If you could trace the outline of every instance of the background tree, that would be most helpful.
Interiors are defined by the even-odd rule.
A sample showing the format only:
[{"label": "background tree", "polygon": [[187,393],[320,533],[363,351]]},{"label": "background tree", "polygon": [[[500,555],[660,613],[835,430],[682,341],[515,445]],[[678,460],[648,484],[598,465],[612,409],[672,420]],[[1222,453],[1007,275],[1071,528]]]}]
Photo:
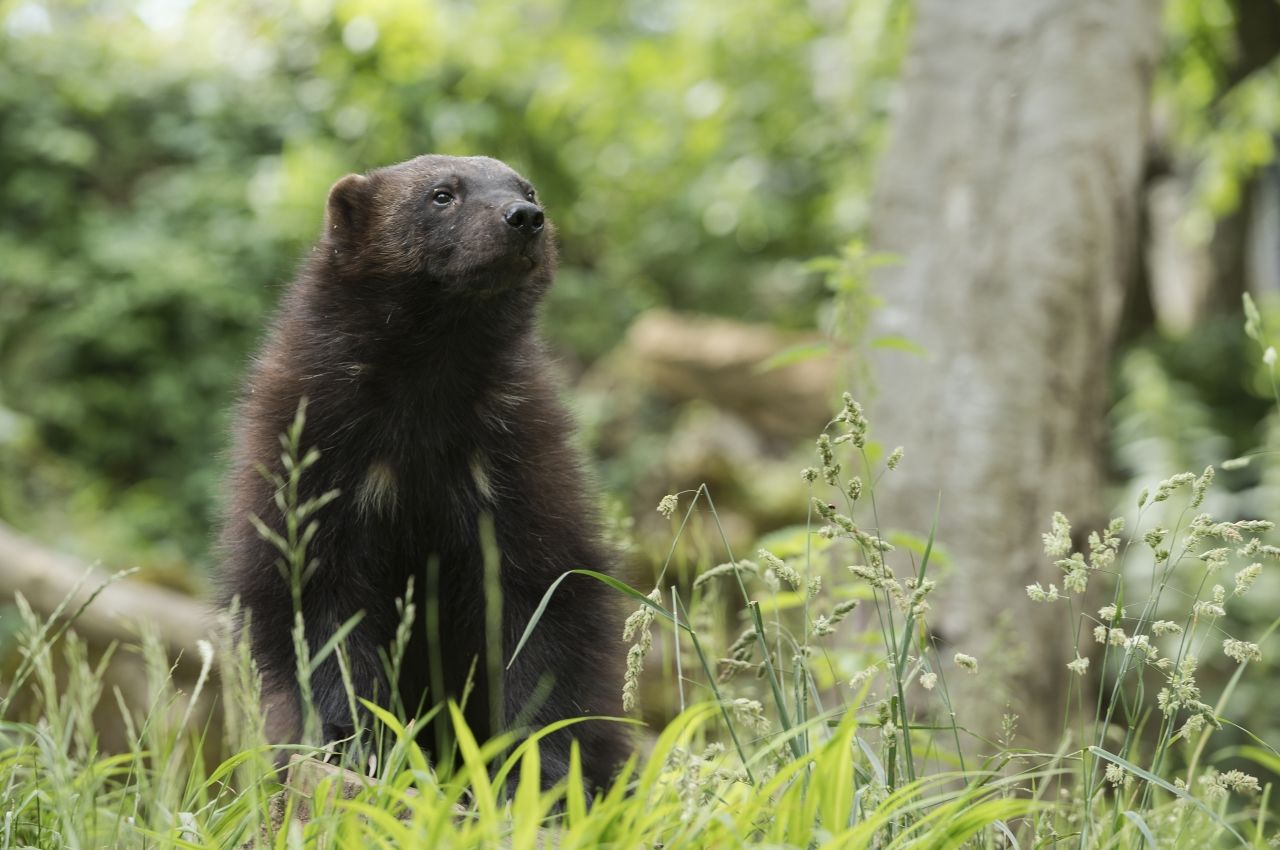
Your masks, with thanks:
[{"label": "background tree", "polygon": [[924,352],[887,351],[876,356],[872,422],[883,437],[910,447],[909,454],[877,499],[881,520],[915,530],[928,529],[939,489],[943,495],[938,533],[955,566],[931,621],[942,639],[978,656],[994,681],[1015,670],[1013,693],[987,693],[987,718],[997,718],[1008,699],[1033,741],[1047,741],[1059,722],[1042,708],[1057,705],[1066,675],[1061,623],[1009,598],[1013,589],[1037,581],[1062,583],[1042,553],[1039,536],[1054,512],[1100,517],[1108,359],[1135,250],[1151,82],[1159,48],[1159,4],[1153,0],[990,0],[964,3],[922,0],[873,203],[872,246],[900,258],[877,272],[877,291],[885,301],[873,320],[873,333],[908,337]]}]

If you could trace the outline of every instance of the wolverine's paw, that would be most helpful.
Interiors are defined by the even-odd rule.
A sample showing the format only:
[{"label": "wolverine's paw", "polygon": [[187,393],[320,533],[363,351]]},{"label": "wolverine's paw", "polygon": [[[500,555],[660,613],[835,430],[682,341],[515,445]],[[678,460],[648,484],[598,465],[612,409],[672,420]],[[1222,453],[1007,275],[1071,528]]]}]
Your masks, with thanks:
[{"label": "wolverine's paw", "polygon": [[322,725],[322,736],[325,748],[335,751],[342,751],[357,742],[356,729],[349,723],[325,721]]},{"label": "wolverine's paw", "polygon": [[347,723],[333,722],[323,722],[322,727],[324,749],[333,757],[326,757],[325,761],[334,761],[351,769],[366,773],[371,771],[370,757],[373,752],[373,739],[369,730],[358,730]]}]

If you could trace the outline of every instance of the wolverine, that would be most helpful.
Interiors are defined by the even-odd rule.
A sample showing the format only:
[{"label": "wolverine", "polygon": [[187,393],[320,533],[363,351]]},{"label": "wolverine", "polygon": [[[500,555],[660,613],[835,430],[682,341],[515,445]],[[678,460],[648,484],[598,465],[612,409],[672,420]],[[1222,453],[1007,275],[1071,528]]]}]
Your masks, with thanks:
[{"label": "wolverine", "polygon": [[[252,656],[261,674],[268,735],[277,743],[295,743],[301,735],[301,698],[292,635],[295,613],[290,581],[267,531],[284,534],[285,522],[275,496],[283,468],[281,440],[305,399],[300,451],[319,454],[301,477],[299,501],[338,494],[317,510],[300,599],[307,645],[314,655],[351,617],[364,612],[344,642],[355,696],[390,706],[392,690],[410,715],[449,699],[462,702],[468,727],[482,741],[505,730],[527,735],[564,718],[621,715],[620,627],[610,589],[591,578],[573,574],[562,582],[514,662],[507,665],[545,593],[563,574],[578,567],[610,572],[615,558],[602,541],[590,485],[571,442],[573,428],[537,326],[539,306],[553,281],[556,259],[553,229],[531,183],[495,158],[428,155],[339,180],[329,192],[323,232],[289,288],[247,380],[237,411],[221,547],[223,600],[239,599]],[[586,782],[603,788],[630,748],[623,724],[589,719],[548,735],[540,743],[544,787],[566,776],[572,740],[578,740]],[[308,682],[326,741],[349,740],[364,721],[353,713],[337,658],[329,655]],[[397,603],[412,578],[415,619],[397,682],[389,681],[386,658],[403,617]]]}]

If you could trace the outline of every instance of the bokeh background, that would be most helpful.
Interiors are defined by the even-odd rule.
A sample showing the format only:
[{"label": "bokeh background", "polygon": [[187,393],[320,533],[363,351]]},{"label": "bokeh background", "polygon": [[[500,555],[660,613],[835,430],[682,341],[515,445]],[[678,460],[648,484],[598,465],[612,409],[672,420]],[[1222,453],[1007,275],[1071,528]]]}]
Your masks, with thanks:
[{"label": "bokeh background", "polygon": [[[543,324],[567,378],[615,537],[640,585],[665,559],[673,526],[653,509],[664,494],[709,484],[732,544],[744,554],[806,522],[807,492],[799,473],[843,389],[892,405],[894,382],[877,377],[871,350],[928,350],[938,338],[876,332],[878,270],[903,263],[877,240],[876,218],[891,205],[903,162],[927,162],[953,125],[891,133],[891,122],[940,79],[911,69],[963,58],[912,40],[940,7],[893,0],[652,0],[603,3],[580,0],[367,0],[6,0],[0,3],[0,519],[30,543],[198,596],[208,593],[230,404],[276,300],[319,230],[326,190],[340,176],[430,152],[495,155],[531,177],[559,230],[563,264]],[[1114,140],[1141,160],[1129,190],[1117,320],[1096,333],[1102,478],[1087,495],[1096,516],[1130,510],[1136,491],[1172,474],[1259,450],[1252,464],[1223,477],[1210,508],[1225,517],[1280,517],[1280,479],[1270,458],[1280,435],[1263,349],[1244,335],[1241,295],[1253,292],[1269,326],[1280,326],[1272,304],[1280,284],[1280,172],[1274,162],[1280,111],[1280,7],[1274,0],[1172,0],[1142,6],[1153,39],[1141,77],[1143,138]],[[1230,614],[1230,633],[1256,634],[1280,607],[1275,566]],[[1278,731],[1277,692],[1243,684],[1235,705],[1258,733]],[[680,553],[682,576],[725,559],[709,534],[693,533]],[[976,29],[1000,30],[1006,2],[967,3]],[[1037,119],[1050,136],[1083,120],[1049,105]],[[1035,545],[1049,512],[1011,531]],[[907,456],[943,464],[932,445],[907,446]],[[927,518],[904,518],[904,532],[927,533]],[[0,609],[0,653],[12,620]],[[952,562],[953,581],[964,582],[968,564]],[[649,701],[658,715],[672,708],[660,695]],[[972,303],[976,313],[1001,309],[996,301]],[[984,499],[984,481],[962,498]],[[929,295],[904,307],[928,311]],[[997,551],[983,568],[1003,569]]]},{"label": "bokeh background", "polygon": [[[326,189],[340,176],[428,152],[493,155],[534,179],[561,233],[563,265],[545,325],[571,375],[580,375],[616,348],[633,319],[654,307],[720,314],[787,328],[813,328],[826,297],[822,279],[803,264],[854,237],[866,224],[868,181],[907,26],[905,8],[889,3],[805,7],[790,2],[604,5],[592,3],[166,3],[7,3],[3,8],[3,349],[6,479],[3,513],[10,521],[83,541],[96,529],[106,536],[80,551],[106,560],[204,570],[229,402],[273,303],[318,230]],[[619,470],[609,485],[625,493],[629,471]],[[669,419],[655,422],[650,434],[669,436]]]}]

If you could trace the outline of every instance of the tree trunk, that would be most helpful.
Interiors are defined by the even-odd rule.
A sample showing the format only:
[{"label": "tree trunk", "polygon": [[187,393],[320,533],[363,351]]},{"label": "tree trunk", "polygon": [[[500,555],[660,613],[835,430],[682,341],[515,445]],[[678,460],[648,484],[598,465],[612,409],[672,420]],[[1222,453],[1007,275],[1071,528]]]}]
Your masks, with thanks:
[{"label": "tree trunk", "polygon": [[1019,715],[1019,743],[1052,746],[1058,738],[1072,635],[1064,606],[1052,610],[1028,601],[1023,586],[1035,581],[1062,585],[1060,574],[1042,553],[1040,535],[1057,509],[1084,523],[1103,519],[1101,462],[1109,353],[1135,253],[1151,79],[1159,45],[1159,0],[921,0],[899,103],[878,180],[873,219],[874,248],[898,256],[875,280],[884,304],[873,319],[873,333],[907,336],[926,352],[878,351],[873,362],[876,388],[869,406],[874,436],[889,446],[904,444],[907,458],[877,489],[878,514],[885,527],[928,530],[939,489],[943,496],[938,536],[953,565],[935,601],[931,624],[951,651],[978,655],[982,668],[960,722],[992,734],[1005,710]]}]

